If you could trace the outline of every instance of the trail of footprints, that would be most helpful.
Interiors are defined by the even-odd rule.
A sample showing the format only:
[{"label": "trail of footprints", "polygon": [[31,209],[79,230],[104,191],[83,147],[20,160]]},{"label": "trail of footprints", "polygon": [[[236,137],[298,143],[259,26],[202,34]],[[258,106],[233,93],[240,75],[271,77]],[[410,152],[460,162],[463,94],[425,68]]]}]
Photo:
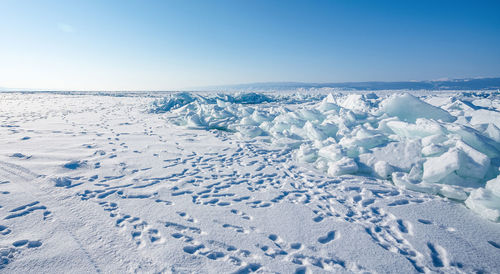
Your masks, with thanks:
[{"label": "trail of footprints", "polygon": [[161,244],[165,242],[164,238],[158,230],[139,217],[132,216],[121,212],[118,208],[117,203],[111,202],[107,202],[103,201],[98,203],[101,205],[105,211],[109,211],[111,217],[115,219],[115,226],[120,229],[129,233],[131,238],[136,244],[139,247],[144,247],[150,244]]},{"label": "trail of footprints", "polygon": [[42,242],[39,240],[31,240],[23,239],[21,240],[17,240],[13,242],[12,241],[11,247],[5,246],[1,246],[0,244],[0,271],[4,268],[21,253],[22,253],[24,249],[31,249],[38,248],[42,246]]},{"label": "trail of footprints", "polygon": [[[196,239],[207,235],[207,232],[203,231],[198,227],[190,225],[185,225],[178,223],[168,221],[163,224],[170,231],[170,236],[175,239],[184,243],[182,250],[187,254],[195,256],[203,256],[210,260],[223,260],[243,269],[253,264],[243,261],[251,257],[251,252],[247,250],[238,248],[232,245],[229,245],[223,242],[208,239],[206,240]],[[179,216],[189,223],[196,223],[196,219],[192,217],[187,217],[187,215],[180,211]],[[222,227],[228,228],[228,224],[222,224]],[[260,266],[253,265],[253,268],[259,269]]]},{"label": "trail of footprints", "polygon": [[51,218],[51,213],[47,208],[46,206],[42,205],[41,205],[39,201],[36,201],[20,206],[9,211],[10,214],[5,217],[4,219],[11,219],[21,217],[32,213],[39,210],[43,212],[43,219],[46,220]]},{"label": "trail of footprints", "polygon": [[[334,255],[329,253],[327,257],[322,256],[312,255],[316,249],[314,246],[308,246],[298,242],[289,243],[279,236],[275,234],[269,234],[267,239],[271,242],[270,246],[266,244],[262,245],[258,244],[257,246],[263,251],[265,255],[274,259],[279,259],[290,262],[298,266],[296,269],[296,273],[303,273],[314,270],[315,267],[323,270],[330,271],[344,269],[348,266],[345,261],[338,258]],[[335,239],[336,231],[328,231],[326,235],[318,238],[318,242],[322,244],[329,244]]]},{"label": "trail of footprints", "polygon": [[[9,237],[12,241],[9,246],[0,245],[0,270],[4,268],[21,254],[29,250],[41,248],[43,244],[40,239],[30,239],[20,238],[15,234],[21,232],[11,229],[6,225],[0,223],[0,241],[5,237]],[[34,219],[40,218],[42,222],[36,222],[43,225],[43,222],[50,222],[54,221],[52,212],[43,204],[39,201],[33,201],[10,208],[12,209],[4,208],[0,205],[0,209],[3,216],[3,221],[7,222],[26,221],[27,218],[31,218],[30,222]],[[13,164],[0,161],[0,190],[0,195],[11,195],[11,191],[3,191],[1,188],[4,186],[8,186],[12,183],[16,183],[32,181],[39,176],[29,170]],[[21,201],[27,199],[18,199]]]}]

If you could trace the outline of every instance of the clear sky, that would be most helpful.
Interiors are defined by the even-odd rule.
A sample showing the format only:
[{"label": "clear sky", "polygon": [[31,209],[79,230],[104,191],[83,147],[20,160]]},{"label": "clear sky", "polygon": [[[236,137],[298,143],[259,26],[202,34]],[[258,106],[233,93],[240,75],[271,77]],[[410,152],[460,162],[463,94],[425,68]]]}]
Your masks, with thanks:
[{"label": "clear sky", "polygon": [[0,0],[0,87],[36,89],[77,90],[169,90],[178,88],[256,82],[284,81],[321,82],[423,80],[449,78],[500,76],[500,1],[405,1],[319,1],[235,0],[229,1],[203,0],[121,1],[107,0],[60,0]]}]

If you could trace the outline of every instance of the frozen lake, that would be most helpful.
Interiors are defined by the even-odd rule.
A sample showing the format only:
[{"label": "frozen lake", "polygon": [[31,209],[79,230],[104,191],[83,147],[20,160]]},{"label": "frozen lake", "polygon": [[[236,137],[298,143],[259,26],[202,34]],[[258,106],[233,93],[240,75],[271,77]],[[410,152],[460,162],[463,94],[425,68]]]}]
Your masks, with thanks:
[{"label": "frozen lake", "polygon": [[497,272],[500,267],[500,137],[500,95],[494,92],[385,92],[331,93],[318,91],[313,93],[282,92],[278,94],[140,93],[0,93],[0,272],[20,273],[144,272],[245,273],[308,273],[339,272],[388,273],[443,272],[449,273]]}]

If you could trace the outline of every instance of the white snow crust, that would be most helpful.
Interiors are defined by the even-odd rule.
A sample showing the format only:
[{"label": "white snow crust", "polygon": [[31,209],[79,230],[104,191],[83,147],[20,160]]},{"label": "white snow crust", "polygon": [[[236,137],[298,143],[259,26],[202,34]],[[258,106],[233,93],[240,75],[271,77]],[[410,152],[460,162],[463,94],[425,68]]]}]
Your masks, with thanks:
[{"label": "white snow crust", "polygon": [[366,92],[338,92],[329,90],[271,93],[57,93],[0,93],[0,272],[11,273],[390,273],[496,273],[500,268],[500,120],[500,98],[497,92],[382,91]]}]

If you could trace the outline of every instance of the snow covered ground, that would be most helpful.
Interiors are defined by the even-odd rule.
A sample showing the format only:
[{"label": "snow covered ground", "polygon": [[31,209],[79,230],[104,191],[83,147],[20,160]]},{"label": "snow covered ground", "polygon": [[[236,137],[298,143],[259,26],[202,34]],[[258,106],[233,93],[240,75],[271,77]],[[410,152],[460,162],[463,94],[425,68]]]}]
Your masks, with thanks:
[{"label": "snow covered ground", "polygon": [[296,273],[349,272],[388,273],[439,272],[456,273],[486,272],[497,273],[500,268],[500,138],[500,97],[498,93],[462,93],[422,91],[411,94],[378,91],[374,93],[332,93],[317,91],[312,93],[236,94],[181,93],[177,94],[122,93],[118,94],[82,93],[0,93],[0,272],[25,273],[141,272],[248,273]]}]

